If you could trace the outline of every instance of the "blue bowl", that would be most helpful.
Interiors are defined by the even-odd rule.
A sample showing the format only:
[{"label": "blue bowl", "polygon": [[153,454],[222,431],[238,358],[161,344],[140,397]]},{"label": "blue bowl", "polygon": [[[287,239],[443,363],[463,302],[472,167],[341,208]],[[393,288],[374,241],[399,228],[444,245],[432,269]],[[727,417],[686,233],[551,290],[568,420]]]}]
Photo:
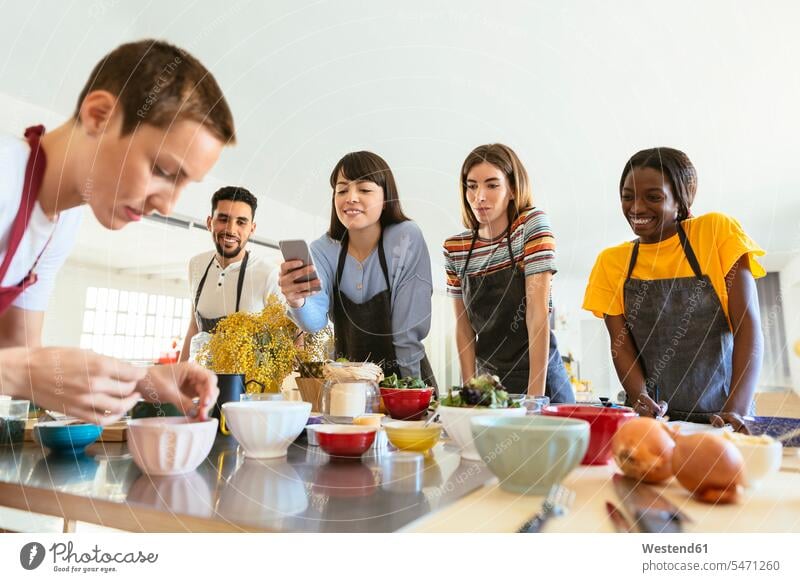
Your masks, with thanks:
[{"label": "blue bowl", "polygon": [[90,424],[76,424],[72,425],[50,424],[45,423],[36,425],[33,430],[34,439],[42,445],[57,454],[82,454],[87,446],[95,442],[100,436],[103,430],[101,426]]}]

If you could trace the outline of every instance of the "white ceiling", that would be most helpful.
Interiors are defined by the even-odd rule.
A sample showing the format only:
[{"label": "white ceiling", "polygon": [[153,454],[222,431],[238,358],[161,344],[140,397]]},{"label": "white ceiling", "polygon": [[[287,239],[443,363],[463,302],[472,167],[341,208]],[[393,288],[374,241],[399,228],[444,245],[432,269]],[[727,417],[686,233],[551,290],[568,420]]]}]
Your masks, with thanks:
[{"label": "white ceiling", "polygon": [[[260,196],[260,234],[268,239],[311,237],[322,232],[329,209],[328,172],[346,151],[370,148],[385,157],[395,171],[406,211],[421,224],[436,261],[443,238],[460,230],[457,177],[463,157],[477,144],[499,140],[516,148],[532,176],[536,202],[550,213],[558,241],[561,274],[585,278],[599,249],[631,236],[618,207],[616,187],[624,161],[640,148],[666,144],[686,151],[698,167],[701,184],[694,212],[718,210],[733,214],[771,255],[768,266],[779,269],[792,253],[800,251],[800,173],[796,170],[800,139],[799,4],[791,1],[621,2],[350,1],[192,2],[4,2],[0,24],[0,91],[35,106],[67,115],[94,62],[122,41],[157,36],[188,48],[210,67],[228,96],[238,124],[239,145],[227,152],[214,172],[216,182],[244,184]],[[181,263],[166,248],[197,252],[209,247],[207,237],[179,239],[173,233],[154,255],[134,230],[109,238],[96,228],[84,232],[77,253],[144,265]],[[211,187],[183,197],[178,212],[204,219]]]}]

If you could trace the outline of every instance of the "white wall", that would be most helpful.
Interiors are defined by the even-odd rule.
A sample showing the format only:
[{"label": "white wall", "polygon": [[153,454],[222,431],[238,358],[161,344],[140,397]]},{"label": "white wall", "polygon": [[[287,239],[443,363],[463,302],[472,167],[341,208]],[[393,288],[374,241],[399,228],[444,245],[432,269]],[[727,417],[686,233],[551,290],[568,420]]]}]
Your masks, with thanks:
[{"label": "white wall", "polygon": [[795,350],[794,346],[800,342],[800,253],[780,272],[781,287],[786,335],[788,346],[788,355],[793,388],[795,392],[800,393],[800,356]]},{"label": "white wall", "polygon": [[558,273],[553,280],[553,303],[556,316],[554,331],[563,357],[571,354],[578,364],[573,371],[582,380],[591,381],[591,389],[595,396],[615,398],[621,387],[614,372],[610,356],[610,349],[607,332],[603,321],[581,307],[587,282],[586,278]]}]

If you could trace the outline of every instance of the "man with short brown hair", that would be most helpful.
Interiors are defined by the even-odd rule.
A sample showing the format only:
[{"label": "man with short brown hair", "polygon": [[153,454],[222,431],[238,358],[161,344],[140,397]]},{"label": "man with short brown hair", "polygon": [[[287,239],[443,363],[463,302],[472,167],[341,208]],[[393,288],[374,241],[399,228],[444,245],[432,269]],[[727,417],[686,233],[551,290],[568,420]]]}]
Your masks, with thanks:
[{"label": "man with short brown hair", "polygon": [[98,61],[82,91],[72,118],[48,134],[41,125],[28,128],[24,138],[0,135],[0,349],[0,394],[33,399],[40,406],[106,425],[123,415],[141,396],[152,401],[171,402],[188,411],[199,398],[199,416],[204,417],[217,396],[216,379],[211,372],[190,364],[142,369],[89,351],[40,347],[43,317],[56,277],[76,238],[83,203],[89,205],[100,224],[114,231],[151,213],[170,214],[185,184],[203,179],[216,162],[224,146],[235,142],[234,118],[214,77],[202,64],[186,52],[163,41],[145,40],[122,45]]}]

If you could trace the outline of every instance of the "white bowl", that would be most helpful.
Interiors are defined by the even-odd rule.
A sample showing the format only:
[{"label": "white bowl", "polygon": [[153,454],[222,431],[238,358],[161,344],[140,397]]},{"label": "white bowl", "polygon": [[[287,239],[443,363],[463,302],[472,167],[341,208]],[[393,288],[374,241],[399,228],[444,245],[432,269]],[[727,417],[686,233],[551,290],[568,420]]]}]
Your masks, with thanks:
[{"label": "white bowl", "polygon": [[151,417],[130,420],[128,424],[128,448],[136,465],[146,474],[159,476],[176,475],[194,471],[208,455],[214,443],[219,422],[213,418],[203,422],[197,422],[185,417]]},{"label": "white bowl", "polygon": [[306,425],[311,411],[311,404],[307,402],[285,401],[246,401],[244,402],[229,402],[222,405],[222,410],[225,416],[227,425],[233,435],[242,446],[247,457],[261,459],[282,457],[286,455],[289,446],[298,436]]},{"label": "white bowl", "polygon": [[749,488],[757,487],[763,479],[779,471],[782,462],[783,450],[782,444],[778,441],[766,436],[753,437],[732,433],[724,435],[738,448],[744,459],[744,465],[743,484]]},{"label": "white bowl", "polygon": [[447,434],[460,449],[462,458],[478,462],[481,458],[475,447],[470,422],[472,418],[485,415],[500,416],[525,416],[527,411],[526,407],[498,409],[479,407],[453,407],[440,405],[437,409],[443,427]]}]

